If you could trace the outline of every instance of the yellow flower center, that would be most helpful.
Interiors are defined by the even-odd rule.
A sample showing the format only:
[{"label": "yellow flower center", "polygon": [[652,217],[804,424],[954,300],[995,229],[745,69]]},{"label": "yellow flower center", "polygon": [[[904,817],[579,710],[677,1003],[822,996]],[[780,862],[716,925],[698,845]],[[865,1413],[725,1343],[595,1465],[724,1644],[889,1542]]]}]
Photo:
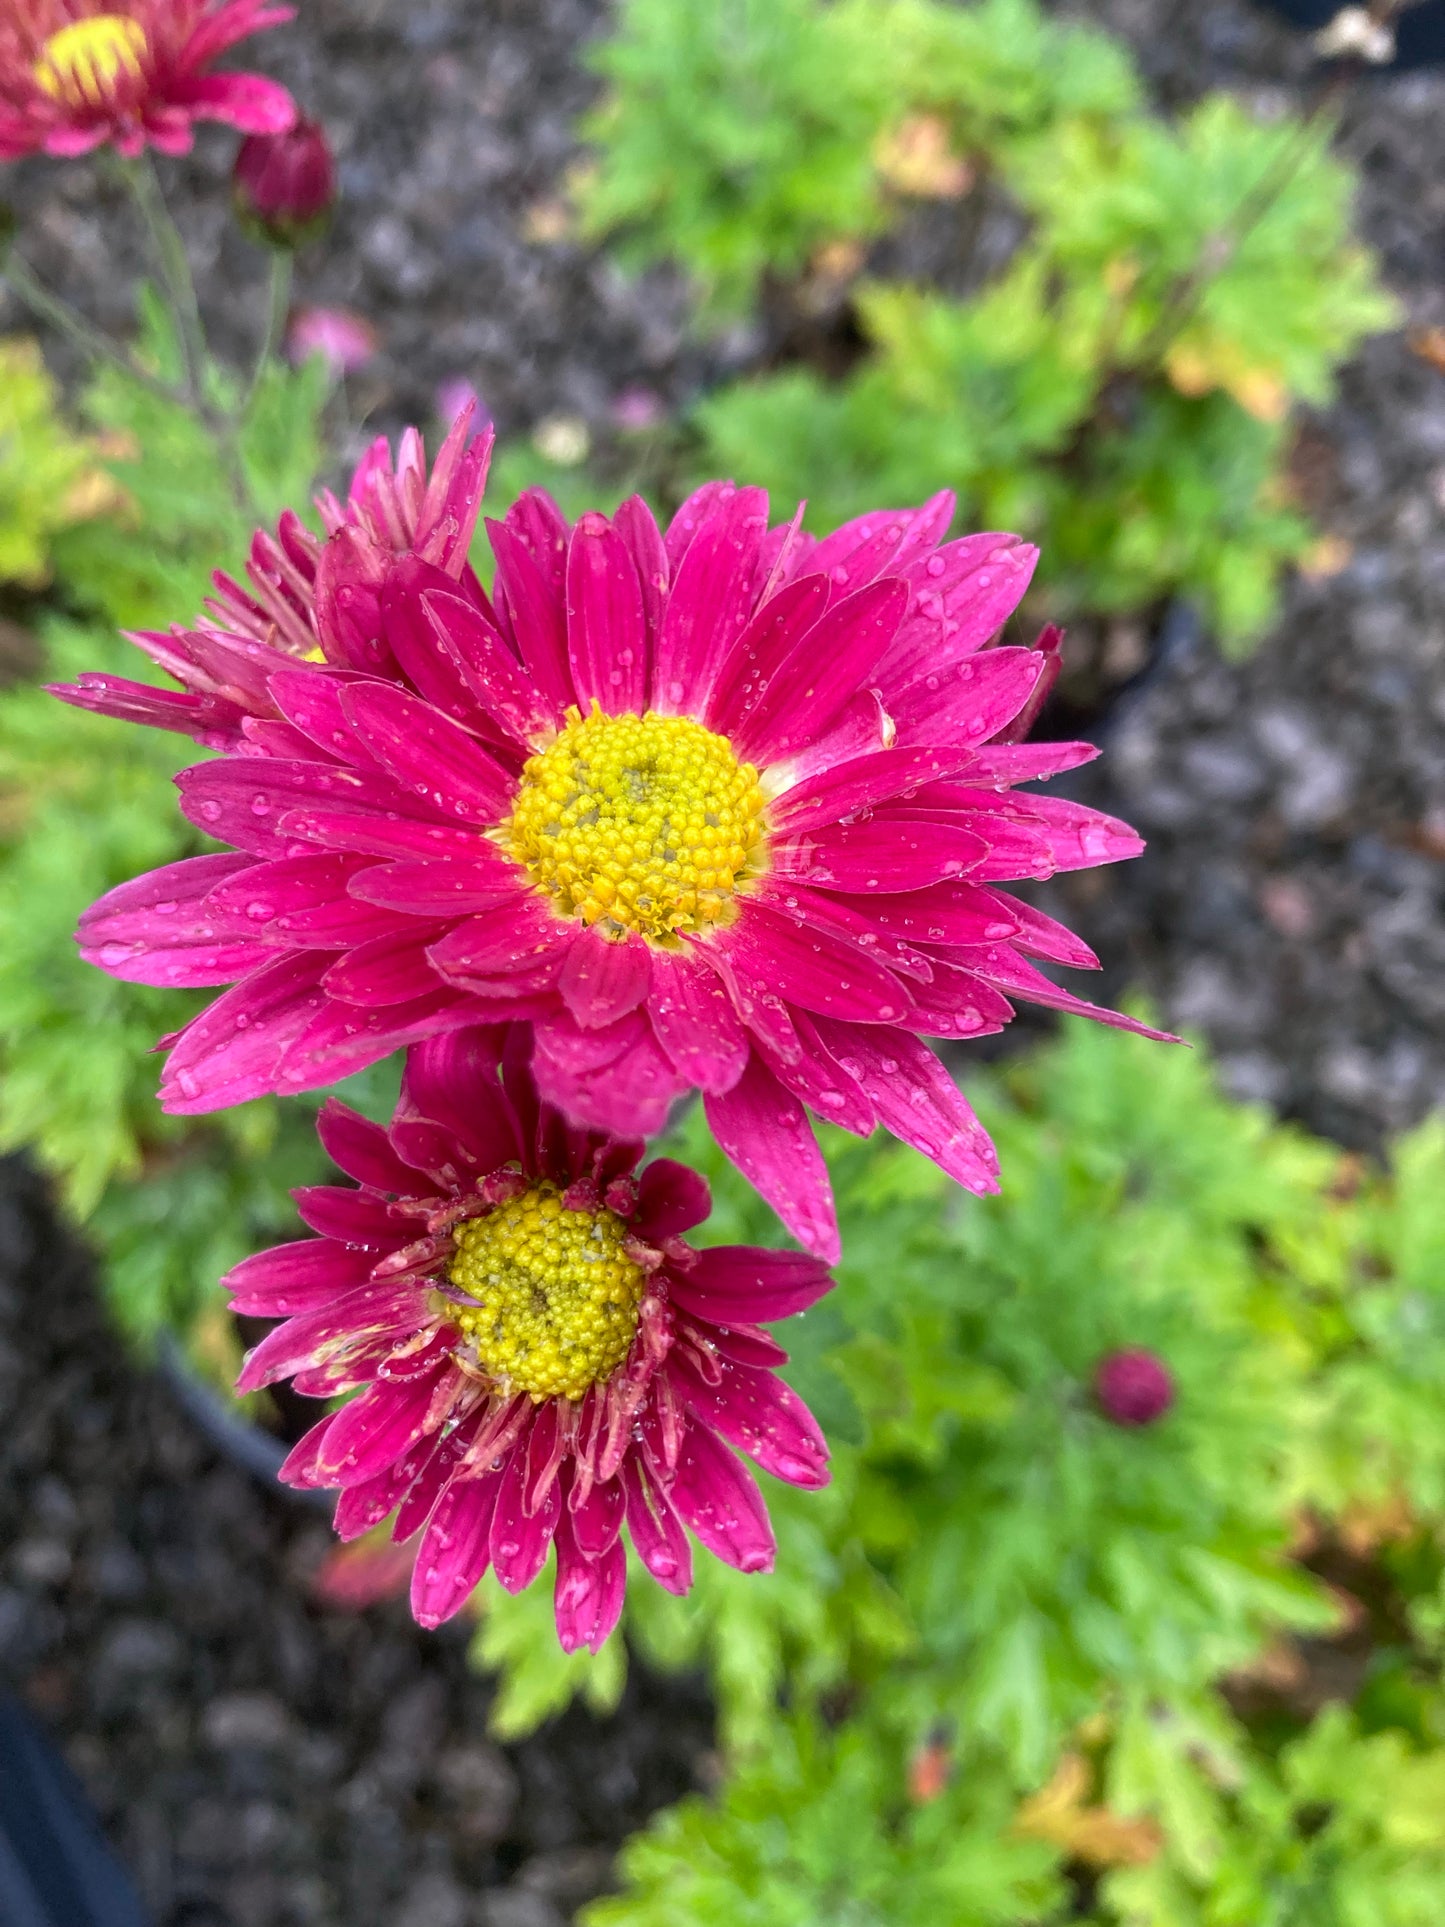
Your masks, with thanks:
[{"label": "yellow flower center", "polygon": [[537,887],[552,898],[560,912],[617,937],[630,930],[663,945],[731,919],[736,888],[762,863],[764,800],[755,767],[738,761],[728,741],[689,718],[643,714],[604,715],[596,704],[585,718],[574,708],[556,741],[526,763],[513,813],[495,832],[503,848],[526,868]]},{"label": "yellow flower center", "polygon": [[136,77],[141,75],[148,44],[143,29],[136,20],[119,14],[101,14],[67,24],[48,39],[34,70],[35,81],[42,91],[57,101],[81,105],[100,101],[122,71]]},{"label": "yellow flower center", "polygon": [[625,1225],[611,1210],[578,1210],[565,1207],[556,1186],[544,1180],[485,1216],[467,1221],[456,1229],[456,1250],[448,1273],[451,1283],[476,1300],[476,1308],[448,1306],[448,1314],[470,1341],[480,1365],[508,1391],[526,1391],[536,1403],[553,1396],[579,1401],[592,1384],[607,1379],[626,1359],[634,1337],[644,1271],[624,1253]]}]

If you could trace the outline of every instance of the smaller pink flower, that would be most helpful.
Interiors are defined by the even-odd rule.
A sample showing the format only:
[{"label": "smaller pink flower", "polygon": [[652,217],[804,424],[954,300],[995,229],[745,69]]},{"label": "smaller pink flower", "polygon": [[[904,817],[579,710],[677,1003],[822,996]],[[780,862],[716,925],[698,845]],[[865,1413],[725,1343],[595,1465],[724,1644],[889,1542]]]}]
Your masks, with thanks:
[{"label": "smaller pink flower", "polygon": [[299,365],[314,355],[320,355],[336,377],[357,372],[367,365],[376,353],[377,339],[375,328],[363,317],[345,308],[303,307],[294,312],[287,330],[286,347],[291,362]]},{"label": "smaller pink flower", "polygon": [[1149,1425],[1165,1415],[1174,1403],[1176,1392],[1174,1380],[1166,1365],[1152,1352],[1139,1347],[1110,1352],[1100,1363],[1095,1374],[1095,1391],[1102,1413],[1115,1424],[1131,1428]]},{"label": "smaller pink flower", "polygon": [[297,118],[294,100],[280,84],[255,74],[210,71],[217,59],[236,43],[294,16],[291,6],[268,6],[261,0],[69,0],[0,0],[0,162],[41,152],[69,158],[109,143],[129,157],[149,147],[171,155],[189,151],[197,119],[221,120],[250,134],[280,134]]},{"label": "smaller pink flower", "polygon": [[240,145],[232,173],[232,196],[240,220],[250,232],[277,248],[295,249],[316,236],[326,225],[336,200],[337,184],[334,158],[325,130],[318,121],[301,115],[290,129],[278,134],[252,134]]},{"label": "smaller pink flower", "polygon": [[420,1533],[410,1595],[417,1621],[432,1627],[459,1611],[489,1566],[510,1592],[530,1586],[556,1546],[555,1614],[563,1648],[598,1650],[619,1617],[625,1588],[624,1524],[640,1560],[666,1589],[683,1595],[693,1582],[689,1530],[707,1550],[745,1573],[770,1569],[776,1548],[761,1492],[731,1446],[780,1479],[811,1489],[827,1483],[827,1445],[806,1406],[775,1372],[788,1356],[761,1327],[816,1302],[832,1283],[822,1263],[801,1253],[730,1247],[695,1250],[680,1235],[708,1217],[710,1192],[698,1173],[665,1158],[638,1170],[643,1144],[573,1127],[535,1095],[524,1026],[482,1026],[431,1039],[409,1051],[400,1102],[386,1130],[331,1099],[319,1117],[321,1141],[358,1186],[318,1186],[296,1193],[303,1219],[320,1235],[248,1258],[227,1279],[235,1311],[285,1319],[249,1354],[237,1385],[246,1392],[290,1377],[299,1393],[324,1398],[356,1392],[294,1448],[280,1475],[296,1487],[340,1487],[335,1528],[351,1541],[393,1515],[397,1544]]}]

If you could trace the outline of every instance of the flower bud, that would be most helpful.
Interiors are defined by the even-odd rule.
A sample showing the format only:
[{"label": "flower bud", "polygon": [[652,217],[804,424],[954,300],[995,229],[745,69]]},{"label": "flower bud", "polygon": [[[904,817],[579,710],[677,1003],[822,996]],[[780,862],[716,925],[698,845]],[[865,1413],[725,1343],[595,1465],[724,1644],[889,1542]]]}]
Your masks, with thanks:
[{"label": "flower bud", "polygon": [[1094,1386],[1097,1399],[1104,1416],[1117,1425],[1135,1427],[1151,1424],[1169,1411],[1175,1399],[1175,1383],[1167,1367],[1154,1353],[1143,1349],[1123,1349],[1105,1356],[1096,1369]]},{"label": "flower bud", "polygon": [[239,220],[256,238],[278,248],[295,249],[314,237],[326,224],[336,198],[336,174],[330,144],[320,123],[302,116],[287,133],[251,135],[240,145],[232,175],[233,200]]}]

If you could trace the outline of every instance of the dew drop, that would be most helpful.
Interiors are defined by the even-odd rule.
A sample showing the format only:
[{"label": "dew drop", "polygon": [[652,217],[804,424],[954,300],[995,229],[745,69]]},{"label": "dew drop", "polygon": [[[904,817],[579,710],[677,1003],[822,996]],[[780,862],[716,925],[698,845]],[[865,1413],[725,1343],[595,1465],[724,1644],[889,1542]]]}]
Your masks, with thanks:
[{"label": "dew drop", "polygon": [[222,817],[222,807],[219,801],[212,799],[207,799],[200,804],[199,812],[204,819],[209,822],[216,822]]},{"label": "dew drop", "polygon": [[929,559],[926,565],[926,571],[930,576],[937,578],[945,572],[947,565],[944,557],[935,552]]}]

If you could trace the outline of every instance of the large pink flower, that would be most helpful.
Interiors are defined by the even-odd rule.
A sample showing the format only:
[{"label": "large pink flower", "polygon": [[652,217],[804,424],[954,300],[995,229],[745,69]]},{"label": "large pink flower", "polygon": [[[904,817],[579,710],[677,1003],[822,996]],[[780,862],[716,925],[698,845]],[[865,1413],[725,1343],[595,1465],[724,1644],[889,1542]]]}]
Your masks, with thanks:
[{"label": "large pink flower", "polygon": [[73,157],[108,143],[129,157],[149,146],[171,154],[189,151],[197,119],[221,120],[254,135],[285,132],[296,117],[295,103],[280,84],[253,74],[209,71],[218,57],[242,39],[293,17],[291,6],[267,6],[264,0],[185,0],[0,0],[0,161],[40,152]]},{"label": "large pink flower", "polygon": [[860,1134],[884,1124],[976,1191],[997,1187],[993,1147],[923,1037],[966,1038],[1002,1028],[1017,996],[1126,1023],[1058,989],[1027,958],[1091,967],[1096,959],[1065,929],[996,886],[1137,853],[1134,832],[1098,812],[1012,787],[1088,761],[1089,745],[1020,742],[1057,666],[1055,631],[1030,650],[997,642],[1035,564],[1033,548],[993,533],[943,543],[953,498],[863,517],[819,542],[792,523],[770,531],[764,492],[714,482],[686,502],[663,535],[640,499],[568,527],[546,495],[530,491],[490,531],[498,569],[489,599],[466,564],[486,453],[460,419],[428,482],[418,441],[409,438],[394,476],[384,443],[364,463],[347,506],[323,505],[330,536],[321,546],[292,518],[253,552],[250,590],[223,581],[211,628],[136,639],[186,687],[182,694],[95,676],[61,695],[84,706],[186,731],[227,753],[178,777],[187,816],[241,853],[194,858],[111,892],[83,920],[83,954],[115,975],[152,984],[237,985],[172,1040],[162,1097],[181,1113],[326,1083],[430,1032],[481,1020],[530,1019],[542,1092],[579,1123],[628,1134],[656,1131],[679,1092],[701,1087],[715,1136],[805,1245],[831,1259],[838,1246],[828,1179],[803,1107]]},{"label": "large pink flower", "polygon": [[556,1618],[563,1646],[598,1648],[617,1620],[625,1588],[624,1521],[640,1559],[668,1590],[685,1594],[693,1579],[688,1527],[706,1549],[744,1572],[770,1569],[775,1547],[760,1489],[730,1445],[779,1478],[809,1488],[827,1483],[827,1446],[805,1405],[774,1372],[787,1356],[757,1323],[786,1317],[819,1299],[831,1282],[822,1264],[804,1254],[733,1247],[693,1250],[680,1235],[709,1215],[709,1187],[692,1169],[662,1158],[636,1172],[643,1145],[576,1129],[536,1098],[525,1028],[481,1027],[430,1040],[410,1050],[400,1103],[388,1131],[330,1100],[318,1125],[328,1152],[361,1187],[321,1186],[296,1193],[302,1217],[320,1235],[246,1259],[227,1280],[238,1312],[286,1318],[249,1355],[238,1384],[246,1391],[289,1377],[308,1396],[359,1393],[311,1430],[281,1470],[292,1485],[341,1488],[335,1526],[349,1540],[393,1515],[396,1541],[421,1533],[411,1587],[415,1617],[432,1627],[459,1610],[489,1566],[512,1592],[531,1584],[556,1544]]}]

